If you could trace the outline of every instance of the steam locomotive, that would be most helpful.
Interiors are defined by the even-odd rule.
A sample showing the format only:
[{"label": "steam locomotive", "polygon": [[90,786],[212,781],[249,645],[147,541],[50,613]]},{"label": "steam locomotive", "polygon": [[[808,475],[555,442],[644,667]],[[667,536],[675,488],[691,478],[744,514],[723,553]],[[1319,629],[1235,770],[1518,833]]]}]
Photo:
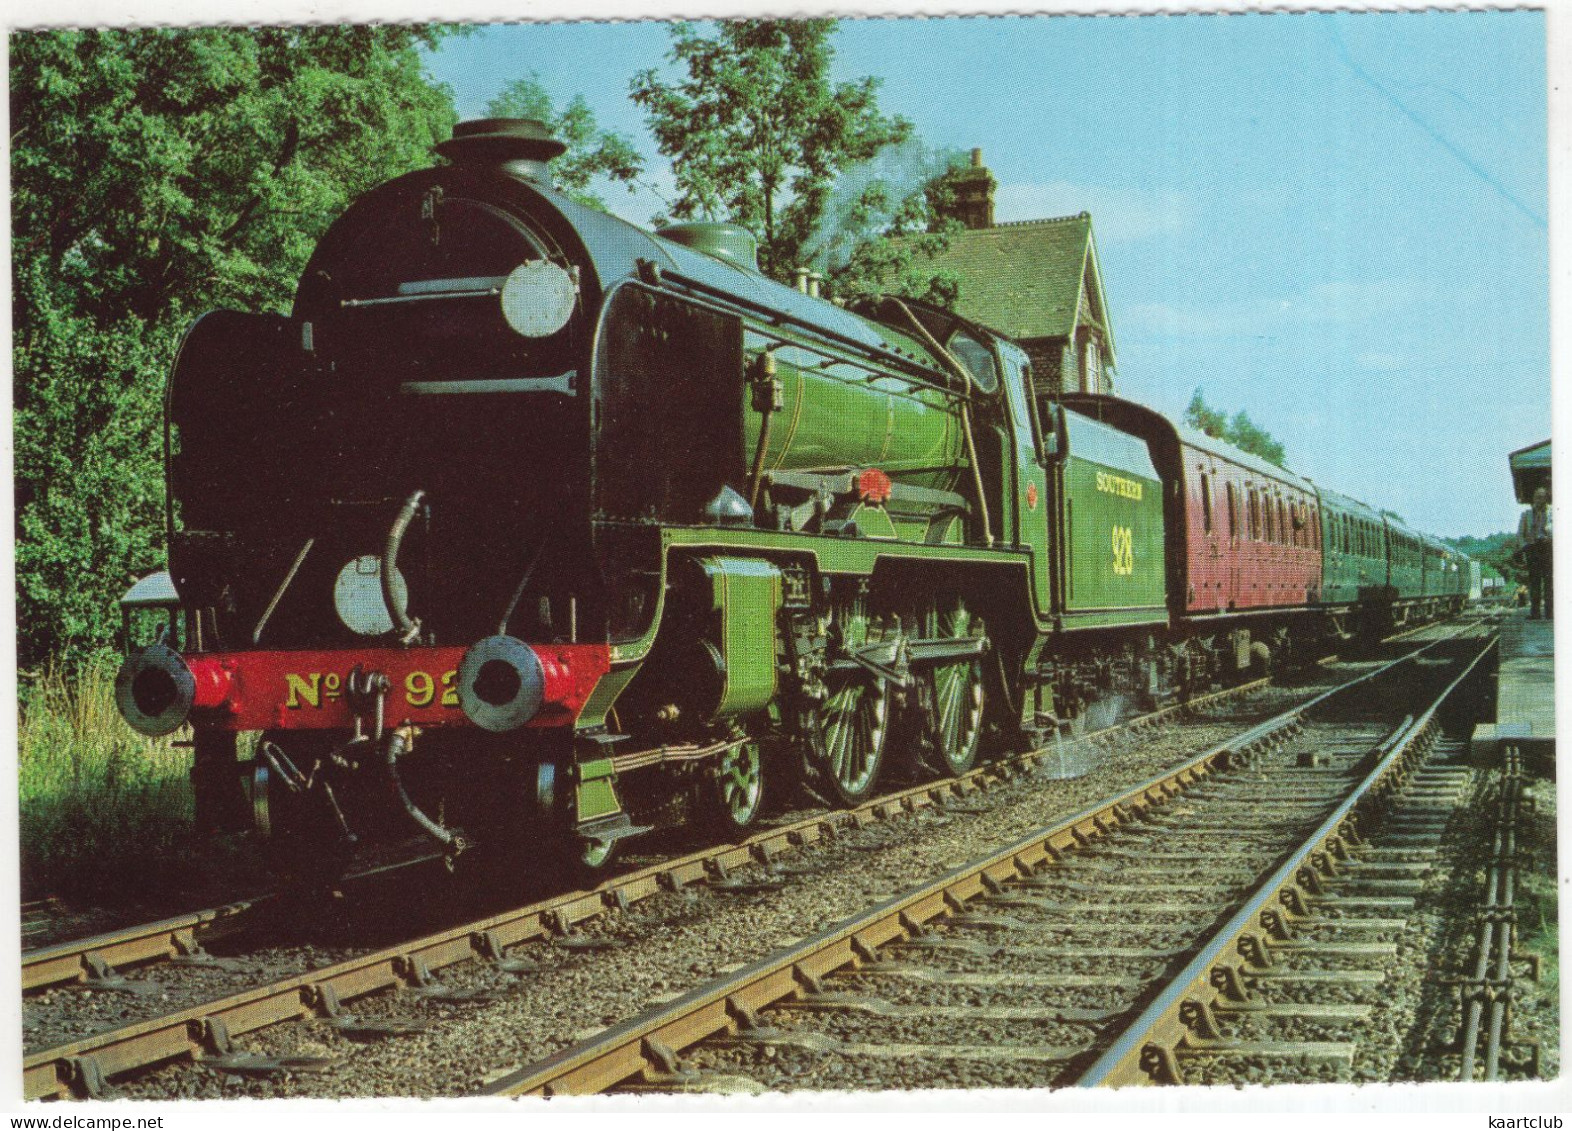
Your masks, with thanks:
[{"label": "steam locomotive", "polygon": [[[1461,557],[1398,521],[1118,398],[1037,392],[1026,353],[1004,336],[941,309],[890,297],[848,311],[760,275],[751,234],[726,224],[683,224],[652,234],[568,199],[550,185],[549,162],[565,148],[534,121],[484,120],[461,124],[438,151],[447,163],[388,182],[359,199],[328,229],[303,272],[291,315],[212,311],[189,329],[169,379],[166,419],[169,571],[139,583],[124,604],[168,615],[158,641],[129,654],[116,682],[119,710],[144,735],[192,726],[198,821],[211,829],[255,824],[285,871],[339,868],[359,842],[422,832],[455,856],[474,847],[594,869],[625,839],[680,818],[744,829],[778,789],[803,788],[835,806],[864,799],[887,773],[947,775],[966,771],[985,748],[1041,743],[1114,693],[1163,698],[1247,672],[1277,657],[1461,606],[1468,576]],[[236,753],[240,733],[261,732],[248,760]]]}]

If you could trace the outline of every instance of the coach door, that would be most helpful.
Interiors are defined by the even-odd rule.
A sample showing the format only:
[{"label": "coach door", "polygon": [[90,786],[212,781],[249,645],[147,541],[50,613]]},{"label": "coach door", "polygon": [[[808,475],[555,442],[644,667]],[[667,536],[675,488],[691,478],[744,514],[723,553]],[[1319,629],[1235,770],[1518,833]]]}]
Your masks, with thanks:
[{"label": "coach door", "polygon": [[1246,503],[1242,485],[1227,467],[1218,478],[1225,484],[1227,530],[1225,539],[1220,539],[1223,558],[1218,574],[1225,579],[1223,607],[1229,609],[1237,607],[1242,581],[1240,566],[1241,555],[1246,552],[1248,539]]},{"label": "coach door", "polygon": [[1188,502],[1190,606],[1202,610],[1226,609],[1229,599],[1229,556],[1226,551],[1230,528],[1227,511],[1226,491],[1214,459],[1202,452],[1188,452],[1188,478],[1193,484]]}]

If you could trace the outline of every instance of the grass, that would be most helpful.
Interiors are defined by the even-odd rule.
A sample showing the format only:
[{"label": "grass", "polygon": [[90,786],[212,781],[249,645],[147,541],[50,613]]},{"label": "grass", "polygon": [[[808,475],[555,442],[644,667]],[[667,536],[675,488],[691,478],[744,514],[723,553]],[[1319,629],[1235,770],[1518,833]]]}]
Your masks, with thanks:
[{"label": "grass", "polygon": [[189,840],[192,816],[189,749],[174,746],[172,738],[148,739],[129,729],[114,706],[113,665],[98,662],[69,682],[59,671],[46,671],[28,690],[19,721],[20,852],[23,898],[101,895],[148,867],[150,860]]}]

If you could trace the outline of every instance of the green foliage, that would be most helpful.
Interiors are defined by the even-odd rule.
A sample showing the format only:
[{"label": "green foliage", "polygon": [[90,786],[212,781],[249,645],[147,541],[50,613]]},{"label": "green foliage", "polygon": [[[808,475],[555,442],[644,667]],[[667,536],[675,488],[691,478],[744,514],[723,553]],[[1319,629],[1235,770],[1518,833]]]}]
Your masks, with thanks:
[{"label": "green foliage", "polygon": [[740,20],[721,23],[707,36],[690,23],[673,23],[670,59],[687,73],[680,81],[668,82],[650,68],[634,76],[631,98],[643,108],[661,153],[672,160],[679,194],[672,207],[673,218],[725,220],[742,225],[760,237],[760,268],[783,282],[802,264],[840,173],[910,136],[911,125],[902,118],[885,116],[878,110],[875,77],[834,84],[829,80],[835,20]]},{"label": "green foliage", "polygon": [[1506,531],[1479,538],[1468,535],[1444,540],[1460,552],[1480,562],[1484,568],[1483,576],[1499,575],[1515,584],[1526,583],[1526,568],[1517,555],[1521,548],[1521,541],[1515,531]]},{"label": "green foliage", "polygon": [[824,217],[814,251],[816,260],[827,267],[829,294],[849,300],[892,294],[909,296],[952,310],[959,296],[960,279],[954,272],[940,268],[932,261],[948,248],[952,235],[964,226],[948,212],[954,196],[948,173],[962,161],[959,153],[930,152],[914,138],[900,145],[887,147],[872,161],[842,177]]},{"label": "green foliage", "polygon": [[487,117],[534,118],[546,124],[557,139],[568,145],[566,151],[552,162],[553,181],[578,202],[604,210],[604,201],[588,189],[597,176],[623,183],[633,192],[643,166],[642,159],[626,136],[599,129],[596,118],[582,95],[577,95],[559,112],[551,96],[532,71],[528,76],[511,81],[486,107]]},{"label": "green foliage", "polygon": [[428,163],[430,146],[451,132],[451,97],[423,79],[417,46],[433,44],[441,32],[389,27],[88,30],[15,33],[10,41],[14,354],[19,652],[24,667],[57,652],[70,664],[111,641],[118,618],[114,602],[134,576],[160,567],[162,552],[161,398],[165,373],[185,325],[207,308],[284,308],[316,237],[354,196],[391,176]]},{"label": "green foliage", "polygon": [[1201,389],[1197,388],[1185,412],[1184,421],[1188,426],[1216,439],[1225,439],[1227,432],[1227,417],[1225,413],[1213,409],[1205,402]]},{"label": "green foliage", "polygon": [[189,755],[167,739],[146,739],[126,727],[113,706],[113,667],[92,662],[69,681],[55,668],[36,680],[20,718],[18,731],[20,844],[24,892],[31,896],[66,893],[109,873],[145,869],[147,855],[171,850],[189,826],[193,804],[188,778]]},{"label": "green foliage", "polygon": [[1214,438],[1222,440],[1244,451],[1258,456],[1277,466],[1286,468],[1286,456],[1283,444],[1253,422],[1245,411],[1240,410],[1230,419],[1226,413],[1212,408],[1205,400],[1201,389],[1196,388],[1184,415],[1184,422],[1192,428]]},{"label": "green foliage", "polygon": [[131,578],[158,567],[163,543],[162,376],[178,336],[168,321],[154,328],[132,315],[105,322],[65,309],[39,280],[37,264],[17,267],[16,310],[28,312],[18,322],[14,351],[16,530],[19,661],[27,667],[56,652],[71,663],[108,642],[118,623],[115,602]]}]

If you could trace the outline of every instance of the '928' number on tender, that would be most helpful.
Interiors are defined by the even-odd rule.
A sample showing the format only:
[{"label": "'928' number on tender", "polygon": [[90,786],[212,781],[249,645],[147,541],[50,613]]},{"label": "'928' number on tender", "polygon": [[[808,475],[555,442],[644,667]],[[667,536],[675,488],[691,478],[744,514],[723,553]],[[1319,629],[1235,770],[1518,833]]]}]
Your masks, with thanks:
[{"label": "'928' number on tender", "polygon": [[1134,568],[1133,529],[1116,525],[1112,529],[1112,568],[1115,575],[1127,576],[1133,574]]},{"label": "'928' number on tender", "polygon": [[[437,694],[437,682],[430,673],[417,670],[409,673],[404,680],[405,698],[410,707],[420,708],[430,705]],[[455,685],[457,673],[456,668],[443,673],[440,682],[441,689],[440,707],[458,707],[460,703]]]}]

